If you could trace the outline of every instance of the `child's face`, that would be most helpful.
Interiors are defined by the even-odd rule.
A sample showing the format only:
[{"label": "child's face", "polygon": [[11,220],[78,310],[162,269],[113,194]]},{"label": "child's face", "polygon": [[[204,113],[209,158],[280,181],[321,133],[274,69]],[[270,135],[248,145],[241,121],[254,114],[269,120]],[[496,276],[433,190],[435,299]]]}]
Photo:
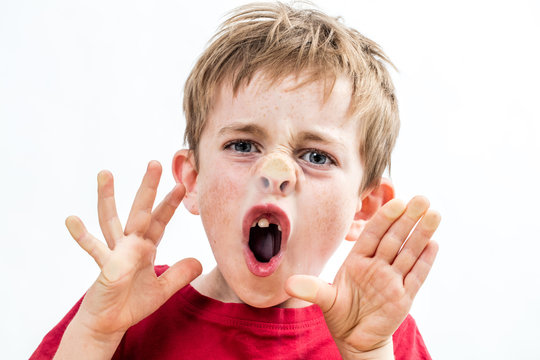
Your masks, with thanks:
[{"label": "child's face", "polygon": [[267,307],[285,302],[288,298],[283,286],[288,277],[294,274],[318,275],[329,258],[346,235],[355,216],[362,206],[359,191],[362,171],[359,149],[358,124],[347,116],[351,92],[351,82],[342,76],[338,78],[329,98],[323,103],[324,89],[321,81],[296,88],[298,81],[291,77],[267,89],[263,85],[267,82],[259,75],[234,96],[230,86],[224,86],[217,98],[201,138],[199,146],[199,171],[196,183],[196,202],[223,281],[221,285],[233,291],[244,302],[256,307]]}]

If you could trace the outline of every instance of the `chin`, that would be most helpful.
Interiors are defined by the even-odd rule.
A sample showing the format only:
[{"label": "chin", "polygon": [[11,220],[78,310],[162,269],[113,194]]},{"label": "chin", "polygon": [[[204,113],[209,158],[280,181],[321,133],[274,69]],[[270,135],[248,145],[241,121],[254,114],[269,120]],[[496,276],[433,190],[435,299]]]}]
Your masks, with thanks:
[{"label": "chin", "polygon": [[257,286],[250,288],[239,289],[237,295],[240,299],[244,303],[253,307],[260,308],[267,308],[276,306],[281,304],[291,298],[284,290],[284,285],[280,286],[274,286],[270,289],[265,289],[261,286]]}]

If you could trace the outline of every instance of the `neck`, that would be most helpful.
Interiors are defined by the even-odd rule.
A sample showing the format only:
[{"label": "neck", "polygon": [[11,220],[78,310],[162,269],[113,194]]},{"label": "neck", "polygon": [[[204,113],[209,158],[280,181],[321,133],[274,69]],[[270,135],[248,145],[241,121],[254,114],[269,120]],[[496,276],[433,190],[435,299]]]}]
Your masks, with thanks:
[{"label": "neck", "polygon": [[[210,273],[202,275],[195,279],[191,284],[193,288],[203,295],[225,303],[244,303],[236,294],[229,285],[217,267],[215,267]],[[283,308],[300,308],[312,305],[311,303],[295,298],[290,298],[280,304],[277,304],[276,307]]]}]

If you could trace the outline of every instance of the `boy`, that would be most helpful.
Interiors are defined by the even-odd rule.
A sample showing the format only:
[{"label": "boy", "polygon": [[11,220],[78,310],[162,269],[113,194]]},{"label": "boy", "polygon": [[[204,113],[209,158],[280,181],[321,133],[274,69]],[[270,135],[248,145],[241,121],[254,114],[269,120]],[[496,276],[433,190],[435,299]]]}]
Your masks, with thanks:
[{"label": "boy", "polygon": [[[116,214],[112,174],[103,170],[98,176],[98,214],[106,245],[92,236],[77,217],[67,217],[66,226],[78,244],[94,258],[102,271],[80,302],[44,340],[32,358],[201,358],[336,359],[430,358],[412,320],[407,313],[436,256],[437,245],[430,239],[441,219],[424,197],[415,197],[406,205],[395,199],[392,185],[381,177],[389,162],[400,124],[392,84],[383,62],[390,63],[376,44],[341,23],[317,11],[296,9],[279,4],[253,4],[237,9],[224,24],[191,72],[185,86],[184,107],[187,123],[185,135],[190,149],[176,152],[172,166],[177,185],[152,212],[161,170],[159,163],[150,161],[124,230]],[[181,201],[191,213],[200,215],[218,267],[202,277],[200,264],[194,259],[185,259],[170,267],[154,267],[155,251],[168,221]],[[343,238],[358,241],[331,284],[324,283],[316,277]]]}]

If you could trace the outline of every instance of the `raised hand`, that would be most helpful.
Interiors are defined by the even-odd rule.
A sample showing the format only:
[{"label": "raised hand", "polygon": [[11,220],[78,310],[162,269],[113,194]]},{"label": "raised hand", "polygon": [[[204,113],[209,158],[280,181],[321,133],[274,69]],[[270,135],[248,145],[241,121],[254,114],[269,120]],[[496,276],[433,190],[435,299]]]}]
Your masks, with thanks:
[{"label": "raised hand", "polygon": [[182,184],[177,184],[153,212],[152,210],[162,169],[158,162],[151,161],[133,203],[125,229],[123,230],[117,214],[114,196],[113,178],[111,172],[101,171],[98,176],[98,213],[100,225],[106,244],[98,240],[88,232],[79,217],[71,216],[66,219],[66,226],[73,237],[84,250],[94,258],[101,270],[100,275],[88,291],[76,316],[77,321],[93,336],[107,339],[123,333],[129,328],[156,310],[172,295],[199,275],[202,270],[200,263],[194,259],[185,259],[175,264],[158,278],[154,271],[154,263],[157,247],[165,228],[184,196],[186,190]]},{"label": "raised hand", "polygon": [[363,353],[382,354],[381,358],[393,358],[391,337],[409,312],[413,300],[428,274],[435,259],[438,248],[437,244],[430,240],[440,222],[440,215],[429,208],[429,203],[426,198],[418,196],[412,199],[407,206],[402,202],[395,199],[390,201],[381,208],[368,223],[335,278],[334,283],[330,285],[315,277],[299,275],[291,276],[286,285],[286,290],[292,296],[318,304],[322,309],[329,329],[344,358],[362,358]]}]

